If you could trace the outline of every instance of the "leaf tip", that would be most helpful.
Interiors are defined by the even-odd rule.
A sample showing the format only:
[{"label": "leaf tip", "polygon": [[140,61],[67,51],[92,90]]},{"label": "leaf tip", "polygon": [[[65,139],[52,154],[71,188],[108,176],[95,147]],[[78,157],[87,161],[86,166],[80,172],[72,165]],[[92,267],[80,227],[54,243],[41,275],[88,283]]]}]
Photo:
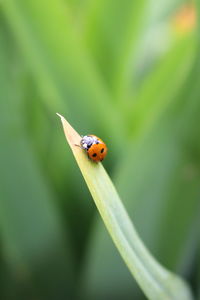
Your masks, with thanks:
[{"label": "leaf tip", "polygon": [[57,113],[56,113],[60,118],[62,123],[65,135],[68,142],[73,151],[77,148],[79,147],[73,147],[78,144],[79,146],[80,140],[80,136],[74,129],[61,114]]},{"label": "leaf tip", "polygon": [[57,113],[55,114],[60,117],[61,120],[65,119],[64,118],[61,114]]}]

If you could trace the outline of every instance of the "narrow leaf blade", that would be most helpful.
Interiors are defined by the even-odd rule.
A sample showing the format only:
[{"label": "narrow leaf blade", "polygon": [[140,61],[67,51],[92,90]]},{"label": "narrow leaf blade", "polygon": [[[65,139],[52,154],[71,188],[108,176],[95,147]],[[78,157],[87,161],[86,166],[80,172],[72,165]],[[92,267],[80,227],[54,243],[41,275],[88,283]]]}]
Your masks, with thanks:
[{"label": "narrow leaf blade", "polygon": [[101,164],[97,164],[90,161],[85,154],[83,150],[79,147],[81,138],[80,136],[62,116],[58,114],[61,118],[66,138],[71,148],[79,167],[91,193],[104,222],[115,244],[133,276],[134,276],[141,288],[149,299],[192,299],[192,296],[188,287],[181,279],[165,269],[158,263],[155,260],[148,251],[143,244],[134,228],[134,227],[109,177]]}]

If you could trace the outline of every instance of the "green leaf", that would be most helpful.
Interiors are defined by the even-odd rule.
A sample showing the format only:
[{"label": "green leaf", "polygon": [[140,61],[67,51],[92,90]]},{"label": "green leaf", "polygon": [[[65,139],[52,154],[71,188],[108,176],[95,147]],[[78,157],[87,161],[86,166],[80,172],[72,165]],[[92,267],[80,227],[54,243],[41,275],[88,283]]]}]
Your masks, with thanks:
[{"label": "green leaf", "polygon": [[[72,22],[67,4],[60,0],[52,0],[50,6],[48,0],[41,1],[37,0],[21,0],[17,1],[9,0],[2,3],[2,9],[11,28],[14,33],[28,64],[33,72],[35,80],[40,89],[41,93],[44,95],[43,100],[51,112],[57,110],[70,111],[72,120],[76,120],[77,124],[81,123],[76,118],[77,115],[82,115],[82,121],[81,128],[86,131],[90,128],[89,121],[90,119],[96,127],[106,128],[109,125],[113,130],[113,137],[115,134],[115,127],[117,123],[119,127],[119,117],[117,112],[110,115],[110,97],[91,59],[88,55],[77,34]],[[104,111],[104,119],[100,122],[96,122],[99,116],[99,111]],[[93,114],[89,113],[92,105]]]},{"label": "green leaf", "polygon": [[85,13],[85,28],[84,37],[89,50],[97,63],[99,68],[105,79],[107,85],[114,91],[115,99],[123,94],[132,66],[132,60],[139,36],[143,28],[143,24],[145,20],[145,11],[148,4],[144,1],[135,1],[127,0],[123,1],[117,0],[98,0],[96,1],[89,1],[89,3]]},{"label": "green leaf", "polygon": [[[6,265],[7,270],[13,282],[8,287],[4,286],[8,299],[28,299],[32,298],[55,299],[61,289],[66,299],[72,295],[72,278],[74,275],[74,269],[70,243],[67,229],[64,230],[59,212],[57,206],[56,197],[52,188],[45,177],[33,147],[26,130],[24,119],[25,119],[22,88],[23,81],[21,76],[24,70],[20,64],[20,58],[11,38],[8,31],[5,31],[1,21],[0,32],[0,86],[1,94],[0,109],[1,113],[0,124],[0,138],[1,142],[0,153],[0,164],[1,168],[0,179],[0,230],[2,249],[2,255]],[[15,297],[8,297],[11,293],[12,285],[16,286],[13,293]],[[26,296],[20,298],[20,286]],[[1,268],[1,276],[5,277],[4,268]]]},{"label": "green leaf", "polygon": [[193,32],[185,36],[176,39],[170,49],[157,64],[149,75],[143,81],[133,103],[128,107],[129,121],[128,127],[130,135],[133,137],[146,133],[152,128],[160,116],[169,106],[173,101],[184,84],[188,74],[195,59],[196,49],[197,48],[196,37]]},{"label": "green leaf", "polygon": [[192,299],[192,296],[188,286],[184,281],[161,266],[151,255],[145,247],[142,242],[133,226],[125,209],[109,177],[103,167],[101,163],[97,164],[90,161],[84,151],[79,147],[80,143],[81,137],[61,115],[59,115],[62,122],[66,138],[71,148],[79,167],[91,193],[103,220],[114,242],[131,273],[133,275],[144,292],[149,299]]}]

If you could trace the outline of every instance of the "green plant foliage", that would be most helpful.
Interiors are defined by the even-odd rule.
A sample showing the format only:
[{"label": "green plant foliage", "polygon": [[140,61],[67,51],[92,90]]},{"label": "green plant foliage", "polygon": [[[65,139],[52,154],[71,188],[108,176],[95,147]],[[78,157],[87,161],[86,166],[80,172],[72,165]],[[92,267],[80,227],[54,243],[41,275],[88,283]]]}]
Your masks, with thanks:
[{"label": "green plant foliage", "polygon": [[182,282],[179,278],[169,272],[156,262],[145,247],[137,234],[121,201],[109,177],[100,163],[91,162],[80,147],[76,146],[80,144],[81,137],[61,115],[60,115],[66,138],[72,150],[84,178],[91,193],[103,220],[115,244],[129,269],[139,284],[146,295],[150,299],[192,299],[190,291],[187,287],[186,283]]},{"label": "green plant foliage", "polygon": [[[1,173],[0,191],[1,195],[0,208],[0,223],[2,247],[3,247],[2,254],[8,268],[14,275],[11,282],[16,279],[16,285],[21,286],[21,297],[36,297],[38,293],[42,293],[50,299],[54,299],[56,294],[56,290],[62,287],[62,293],[61,298],[67,297],[72,294],[71,284],[72,284],[71,271],[69,276],[68,269],[72,267],[69,241],[62,227],[62,222],[54,204],[54,193],[51,187],[44,178],[38,163],[37,157],[32,148],[24,127],[24,120],[22,112],[22,99],[20,67],[18,65],[15,54],[9,47],[9,42],[1,28],[0,37],[3,46],[0,49],[0,55],[1,73],[0,77],[1,95],[2,96],[0,104],[2,114],[0,135],[1,141],[1,153],[0,157]],[[16,290],[10,291],[8,285],[5,293],[15,296]],[[22,288],[26,286],[30,288],[29,292]],[[67,277],[68,283],[64,284]],[[34,287],[35,283],[38,288]],[[6,289],[5,285],[2,290]]]}]

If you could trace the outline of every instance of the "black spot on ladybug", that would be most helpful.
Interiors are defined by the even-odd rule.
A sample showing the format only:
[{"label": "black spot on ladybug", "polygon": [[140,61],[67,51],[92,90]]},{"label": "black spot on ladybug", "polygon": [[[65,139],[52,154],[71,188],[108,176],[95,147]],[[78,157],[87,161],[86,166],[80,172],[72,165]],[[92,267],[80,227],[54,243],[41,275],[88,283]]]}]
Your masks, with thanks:
[{"label": "black spot on ladybug", "polygon": [[95,153],[91,156],[96,157],[98,155]]},{"label": "black spot on ladybug", "polygon": [[102,148],[101,151],[102,154],[104,152],[104,148]]}]

